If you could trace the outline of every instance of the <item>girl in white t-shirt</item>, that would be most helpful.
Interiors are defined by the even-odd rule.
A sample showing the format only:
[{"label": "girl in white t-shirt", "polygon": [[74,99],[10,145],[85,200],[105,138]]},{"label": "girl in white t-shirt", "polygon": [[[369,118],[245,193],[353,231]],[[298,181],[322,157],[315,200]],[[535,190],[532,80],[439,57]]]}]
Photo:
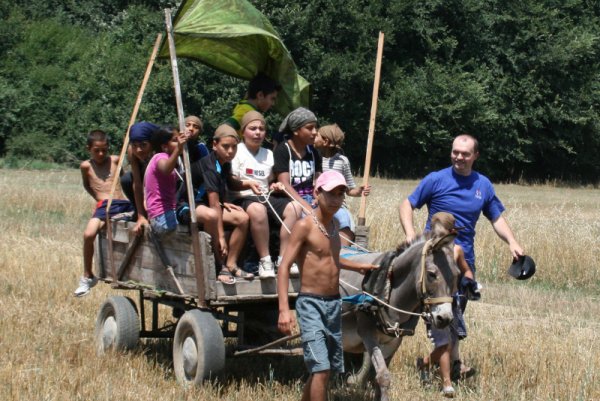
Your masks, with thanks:
[{"label": "girl in white t-shirt", "polygon": [[[259,278],[275,278],[275,272],[274,265],[269,250],[269,216],[274,217],[275,212],[279,218],[271,219],[277,223],[280,218],[290,230],[302,212],[299,207],[288,197],[269,197],[268,201],[272,205],[273,209],[267,204],[265,196],[257,196],[250,190],[231,192],[234,203],[242,207],[250,217],[250,230],[259,258]],[[266,125],[263,115],[256,111],[249,111],[243,117],[241,123],[241,130],[243,143],[239,144],[236,155],[232,162],[232,174],[242,180],[253,180],[259,182],[265,194],[270,190],[283,190],[282,184],[274,182],[273,166],[274,160],[272,151],[262,147],[266,132]],[[282,224],[280,231],[280,256],[289,241],[290,234]]]}]

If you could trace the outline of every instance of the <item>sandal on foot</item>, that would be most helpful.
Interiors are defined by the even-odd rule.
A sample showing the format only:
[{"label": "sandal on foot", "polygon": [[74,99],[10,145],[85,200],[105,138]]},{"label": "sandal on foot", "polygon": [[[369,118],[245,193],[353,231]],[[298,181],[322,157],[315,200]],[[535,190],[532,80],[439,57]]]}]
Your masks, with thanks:
[{"label": "sandal on foot", "polygon": [[232,285],[236,282],[235,278],[229,270],[225,267],[223,267],[219,273],[217,279],[219,281],[224,284],[228,285]]},{"label": "sandal on foot", "polygon": [[463,364],[461,360],[454,360],[451,371],[451,380],[455,382],[460,380],[464,380],[476,374],[476,369],[472,367],[469,367]]},{"label": "sandal on foot", "polygon": [[475,375],[477,373],[476,372],[475,368],[472,367],[468,367],[463,365],[461,368],[460,373],[462,379],[466,379],[471,377]]},{"label": "sandal on foot", "polygon": [[241,278],[247,280],[253,280],[255,276],[251,273],[247,272],[236,267],[232,267],[234,268],[228,268],[231,275],[235,278]]},{"label": "sandal on foot", "polygon": [[442,388],[442,395],[447,398],[454,398],[455,394],[455,391],[453,387],[451,386],[447,386]]}]

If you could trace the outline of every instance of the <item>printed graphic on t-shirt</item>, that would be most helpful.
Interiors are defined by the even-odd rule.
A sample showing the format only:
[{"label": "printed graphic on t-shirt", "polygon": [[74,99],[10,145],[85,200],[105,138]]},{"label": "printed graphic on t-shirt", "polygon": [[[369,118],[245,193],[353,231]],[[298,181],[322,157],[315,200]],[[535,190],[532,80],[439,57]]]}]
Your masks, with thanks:
[{"label": "printed graphic on t-shirt", "polygon": [[300,196],[308,195],[312,195],[313,189],[313,180],[315,169],[314,162],[305,160],[290,160],[290,164],[289,175],[290,173],[291,184]]},{"label": "printed graphic on t-shirt", "polygon": [[265,170],[261,169],[255,169],[247,167],[245,170],[245,175],[249,177],[251,177],[262,178],[267,177],[267,173]]}]

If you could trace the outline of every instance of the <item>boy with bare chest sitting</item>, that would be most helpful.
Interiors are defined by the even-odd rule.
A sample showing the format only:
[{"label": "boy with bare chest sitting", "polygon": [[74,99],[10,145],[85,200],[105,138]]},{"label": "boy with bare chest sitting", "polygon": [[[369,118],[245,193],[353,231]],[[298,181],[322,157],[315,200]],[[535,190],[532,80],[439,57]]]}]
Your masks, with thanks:
[{"label": "boy with bare chest sitting", "polygon": [[318,207],[312,214],[297,222],[294,226],[278,272],[278,284],[279,314],[278,327],[281,332],[289,335],[295,325],[294,313],[290,310],[288,300],[289,272],[291,264],[296,261],[300,269],[301,289],[295,304],[302,338],[305,364],[311,374],[304,387],[302,401],[325,401],[328,380],[331,370],[342,373],[344,368],[341,332],[341,300],[339,292],[339,280],[340,268],[355,270],[366,270],[378,268],[374,265],[340,260],[340,240],[337,224],[333,217],[343,203],[347,187],[344,177],[338,172],[331,170],[320,175],[316,182],[315,195]]},{"label": "boy with bare chest sitting", "polygon": [[[97,234],[105,223],[107,202],[110,196],[112,184],[117,168],[119,157],[109,155],[109,143],[108,136],[104,131],[96,130],[89,132],[87,140],[87,148],[90,154],[90,159],[82,162],[80,168],[84,188],[97,202],[95,210],[84,232],[83,254],[84,264],[84,271],[74,295],[78,297],[87,295],[92,287],[96,285],[97,280],[92,271],[92,262],[94,250],[94,241]],[[108,213],[110,218],[118,214],[134,211],[132,205],[123,196],[120,186],[117,186]]]}]

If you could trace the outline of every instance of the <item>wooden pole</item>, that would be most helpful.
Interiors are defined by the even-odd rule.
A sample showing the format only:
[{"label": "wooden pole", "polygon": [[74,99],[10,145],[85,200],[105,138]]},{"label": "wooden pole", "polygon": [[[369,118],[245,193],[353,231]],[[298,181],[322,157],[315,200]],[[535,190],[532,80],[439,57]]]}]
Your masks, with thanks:
[{"label": "wooden pole", "polygon": [[[370,117],[367,147],[366,157],[364,171],[363,185],[368,185],[370,170],[375,123],[376,118],[380,76],[382,57],[384,38],[384,32],[379,32],[378,48],[377,53],[373,91],[371,113]],[[364,226],[366,222],[365,220],[366,204],[366,196],[362,195],[361,200],[358,219],[358,226]]]},{"label": "wooden pole", "polygon": [[133,111],[130,118],[128,127],[127,128],[119,158],[116,175],[113,179],[109,200],[107,203],[107,215],[112,201],[113,195],[120,178],[120,172],[122,168],[123,162],[129,141],[130,128],[136,121],[143,96],[148,81],[162,40],[162,34],[158,34],[155,42],[151,56],[146,69],[144,77],[137,96]]},{"label": "wooden pole", "polygon": [[123,142],[122,148],[120,154],[116,172],[113,180],[109,197],[107,201],[106,210],[106,220],[108,247],[109,258],[111,262],[113,283],[116,283],[118,279],[118,273],[114,262],[113,253],[112,228],[110,221],[109,212],[116,187],[119,181],[125,155],[129,142],[130,127],[134,124],[137,117],[143,96],[162,40],[162,34],[158,34],[142,81],[130,119]]},{"label": "wooden pole", "polygon": [[[202,307],[206,307],[204,280],[204,268],[201,254],[199,233],[195,211],[195,202],[191,176],[188,146],[186,142],[183,152],[183,158],[185,173],[186,186],[190,211],[190,227],[195,266],[196,279],[198,295],[198,306]],[[165,9],[165,16],[167,31],[167,36],[169,47],[171,64],[172,68],[177,109],[180,132],[185,132],[185,127],[184,112],[183,107],[176,52],[174,40],[171,13],[170,9]]]}]

